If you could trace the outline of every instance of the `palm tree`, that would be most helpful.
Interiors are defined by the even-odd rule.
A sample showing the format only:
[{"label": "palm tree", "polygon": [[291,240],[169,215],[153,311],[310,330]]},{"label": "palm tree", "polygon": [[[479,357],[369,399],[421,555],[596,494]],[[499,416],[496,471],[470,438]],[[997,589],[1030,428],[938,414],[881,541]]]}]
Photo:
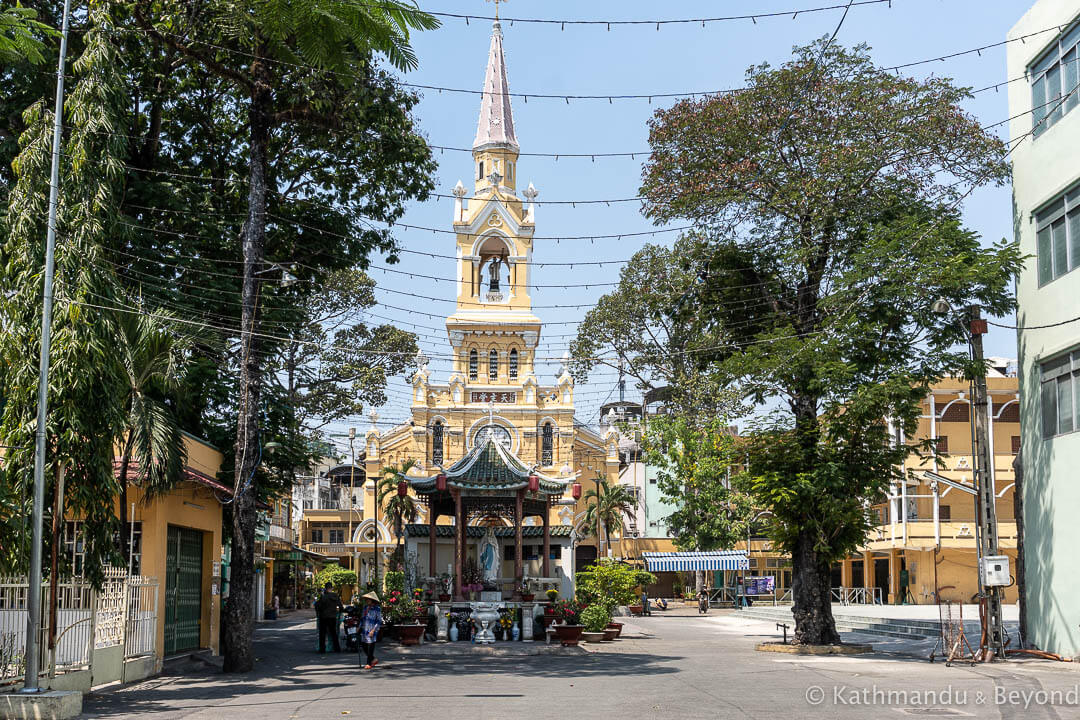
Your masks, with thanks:
[{"label": "palm tree", "polygon": [[[625,486],[611,482],[598,475],[596,487],[586,492],[585,497],[587,503],[584,521],[584,529],[587,534],[596,534],[598,521],[602,528],[602,532],[610,539],[612,532],[622,532],[624,525],[624,516],[636,517],[636,503],[633,495]],[[598,537],[597,555],[600,556],[600,538]]]},{"label": "palm tree", "polygon": [[378,483],[377,497],[376,501],[388,517],[392,517],[397,541],[396,553],[400,551],[403,538],[403,528],[405,523],[414,523],[419,514],[419,505],[411,495],[400,496],[397,491],[398,482],[413,468],[417,465],[416,460],[406,460],[397,465],[389,465],[382,468],[382,476]]},{"label": "palm tree", "polygon": [[166,315],[117,312],[116,317],[116,354],[121,373],[126,381],[126,395],[123,406],[124,420],[117,440],[121,446],[119,476],[121,484],[121,501],[120,516],[123,553],[127,558],[129,534],[123,530],[128,522],[128,473],[130,465],[135,464],[134,483],[144,490],[144,501],[166,493],[180,481],[186,455],[181,432],[174,413],[164,399],[171,392],[175,391],[183,374],[184,356],[191,338],[178,333]]}]

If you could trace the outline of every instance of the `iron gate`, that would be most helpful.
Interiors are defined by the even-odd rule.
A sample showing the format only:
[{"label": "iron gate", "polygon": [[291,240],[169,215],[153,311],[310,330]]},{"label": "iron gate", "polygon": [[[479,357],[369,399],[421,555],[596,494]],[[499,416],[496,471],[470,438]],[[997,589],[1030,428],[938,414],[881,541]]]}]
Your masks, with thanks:
[{"label": "iron gate", "polygon": [[165,625],[164,652],[166,656],[200,647],[202,599],[202,550],[203,534],[198,531],[169,525],[167,539],[165,598]]}]

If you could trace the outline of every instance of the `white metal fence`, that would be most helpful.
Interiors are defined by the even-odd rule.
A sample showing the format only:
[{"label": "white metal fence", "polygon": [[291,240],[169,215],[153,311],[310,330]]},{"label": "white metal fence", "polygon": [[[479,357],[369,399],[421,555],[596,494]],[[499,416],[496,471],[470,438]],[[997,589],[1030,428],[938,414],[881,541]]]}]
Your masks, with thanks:
[{"label": "white metal fence", "polygon": [[[158,595],[158,582],[156,578],[129,576],[122,569],[108,568],[102,589],[96,592],[87,581],[78,578],[63,582],[57,587],[56,636],[49,632],[50,583],[43,581],[41,630],[39,638],[41,665],[38,672],[49,677],[91,667],[94,650],[124,645],[124,659],[155,654]],[[15,684],[21,681],[25,671],[28,580],[24,577],[0,577],[0,686]]]}]

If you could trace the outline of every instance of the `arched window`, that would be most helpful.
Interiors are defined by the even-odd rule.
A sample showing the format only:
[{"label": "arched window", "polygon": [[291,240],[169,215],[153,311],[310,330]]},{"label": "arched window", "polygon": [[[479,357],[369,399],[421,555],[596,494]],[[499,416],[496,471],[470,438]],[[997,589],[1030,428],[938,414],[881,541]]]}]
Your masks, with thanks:
[{"label": "arched window", "polygon": [[477,179],[484,179],[484,163],[481,159],[478,163]]},{"label": "arched window", "polygon": [[498,355],[497,350],[493,349],[489,351],[488,370],[489,380],[493,382],[498,380]]},{"label": "arched window", "polygon": [[441,421],[436,421],[433,426],[432,431],[432,452],[431,461],[433,465],[439,465],[443,463],[444,455],[444,428]]},{"label": "arched window", "polygon": [[476,349],[472,349],[469,353],[469,379],[473,381],[478,380],[478,353]]},{"label": "arched window", "polygon": [[552,423],[548,422],[543,425],[542,432],[541,459],[541,464],[545,466],[549,466],[553,464],[553,428]]},{"label": "arched window", "polygon": [[509,379],[513,381],[518,378],[518,353],[516,349],[511,349],[509,356]]}]

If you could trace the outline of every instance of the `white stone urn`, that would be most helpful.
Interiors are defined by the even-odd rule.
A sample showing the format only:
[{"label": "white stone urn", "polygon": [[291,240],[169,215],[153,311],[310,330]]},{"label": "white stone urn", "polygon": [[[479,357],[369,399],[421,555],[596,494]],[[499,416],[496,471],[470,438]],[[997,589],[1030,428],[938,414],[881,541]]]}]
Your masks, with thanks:
[{"label": "white stone urn", "polygon": [[475,603],[473,606],[473,617],[480,626],[480,628],[475,638],[475,642],[479,644],[490,644],[494,643],[495,639],[492,629],[493,624],[499,619],[498,605],[491,603]]}]

